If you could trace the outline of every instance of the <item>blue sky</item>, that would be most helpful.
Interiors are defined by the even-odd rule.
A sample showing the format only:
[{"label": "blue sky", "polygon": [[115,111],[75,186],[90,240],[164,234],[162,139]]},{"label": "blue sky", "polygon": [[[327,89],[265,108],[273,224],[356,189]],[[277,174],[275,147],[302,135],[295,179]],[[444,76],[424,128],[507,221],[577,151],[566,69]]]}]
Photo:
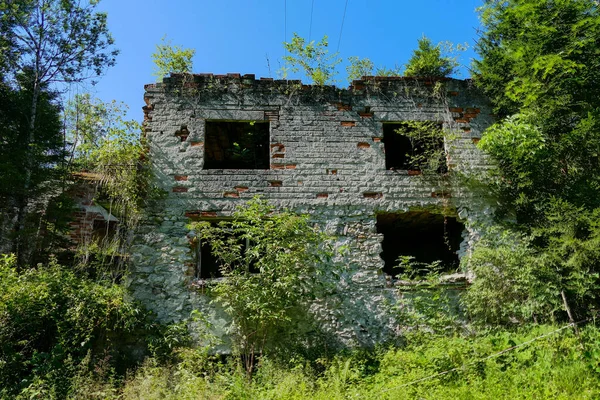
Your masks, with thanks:
[{"label": "blue sky", "polygon": [[[406,63],[422,34],[430,37],[434,43],[445,41],[475,45],[479,23],[475,9],[481,4],[481,0],[273,0],[173,0],[169,2],[154,0],[101,0],[98,10],[107,12],[109,28],[120,51],[116,66],[111,68],[90,91],[104,101],[120,100],[130,107],[128,118],[142,120],[143,84],[155,82],[151,56],[164,34],[175,44],[195,49],[194,73],[209,72],[219,74],[233,72],[254,74],[258,77],[276,77],[284,51],[282,43],[296,32],[303,37],[318,41],[325,35],[329,35],[329,50],[334,53],[339,46],[339,54],[345,60],[350,56],[368,57],[379,67],[392,67]],[[461,55],[461,63],[466,66],[475,55],[471,49]],[[340,64],[339,86],[346,86],[345,63]],[[458,78],[465,78],[470,75],[464,66]]]}]

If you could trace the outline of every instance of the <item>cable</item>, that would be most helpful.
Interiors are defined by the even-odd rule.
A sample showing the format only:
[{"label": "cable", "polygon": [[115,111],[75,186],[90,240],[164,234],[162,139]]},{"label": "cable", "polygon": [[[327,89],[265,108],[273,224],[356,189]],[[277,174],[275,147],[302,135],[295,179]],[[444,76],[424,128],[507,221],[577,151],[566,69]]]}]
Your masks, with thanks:
[{"label": "cable", "polygon": [[[287,0],[284,0],[284,43],[287,43]],[[287,53],[287,50],[286,51]]]},{"label": "cable", "polygon": [[346,13],[348,2],[348,0],[346,0],[345,3],[344,11],[340,31],[336,52],[339,52],[340,42],[341,42],[342,32],[344,24]]},{"label": "cable", "polygon": [[310,23],[309,28],[308,43],[310,43],[312,28],[313,16],[314,4],[314,0],[312,0],[311,6]]}]

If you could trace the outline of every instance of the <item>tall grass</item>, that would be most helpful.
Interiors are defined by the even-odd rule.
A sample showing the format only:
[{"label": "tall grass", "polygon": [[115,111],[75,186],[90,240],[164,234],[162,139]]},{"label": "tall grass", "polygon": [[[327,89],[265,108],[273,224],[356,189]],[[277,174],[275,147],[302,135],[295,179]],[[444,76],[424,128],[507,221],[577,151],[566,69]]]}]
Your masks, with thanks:
[{"label": "tall grass", "polygon": [[[247,380],[244,370],[234,362],[217,365],[193,360],[193,351],[187,352],[178,362],[168,366],[160,366],[150,360],[125,381],[119,399],[328,399],[441,399],[596,399],[600,397],[600,331],[594,327],[584,328],[578,337],[570,328],[497,356],[486,358],[512,346],[518,345],[557,329],[553,326],[537,326],[520,332],[488,332],[472,337],[421,337],[409,341],[404,348],[391,348],[339,355],[329,360],[303,360],[284,364],[280,361],[262,359],[251,383]],[[410,383],[455,368],[451,373],[414,383]]]}]

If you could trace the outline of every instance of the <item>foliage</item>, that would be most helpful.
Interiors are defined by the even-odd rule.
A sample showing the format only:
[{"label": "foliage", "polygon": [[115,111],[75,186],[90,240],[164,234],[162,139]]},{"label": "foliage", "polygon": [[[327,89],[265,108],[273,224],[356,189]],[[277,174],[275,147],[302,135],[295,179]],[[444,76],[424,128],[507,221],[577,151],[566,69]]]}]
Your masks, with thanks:
[{"label": "foliage", "polygon": [[[477,279],[473,287],[475,293],[470,298],[471,309],[487,321],[525,321],[536,319],[587,318],[597,308],[598,276],[597,229],[599,222],[600,155],[600,98],[598,94],[599,70],[595,67],[598,57],[597,39],[600,35],[600,11],[594,2],[583,0],[566,1],[521,0],[499,1],[492,0],[484,3],[480,10],[484,30],[476,47],[482,59],[474,62],[476,83],[492,100],[499,115],[504,118],[485,132],[479,146],[491,155],[495,165],[486,177],[500,202],[500,215],[515,218],[520,232],[512,235],[524,241],[520,244],[510,242],[483,246],[476,254]],[[495,301],[502,301],[504,310]],[[495,306],[489,307],[484,298]]]},{"label": "foliage", "polygon": [[[30,134],[30,116],[28,110],[33,99],[32,87],[33,71],[29,68],[17,75],[16,85],[12,86],[5,82],[0,82],[0,208],[0,226],[5,227],[14,224],[16,210],[27,210],[27,217],[23,213],[22,223],[16,227],[12,226],[11,247],[19,256],[21,261],[43,249],[40,227],[44,227],[49,221],[56,220],[55,229],[47,229],[45,239],[52,241],[60,236],[64,217],[57,207],[48,207],[48,197],[55,195],[61,173],[64,154],[60,118],[60,107],[57,102],[58,93],[49,90],[48,85],[41,86],[37,101],[37,122],[34,133],[37,139],[35,143],[27,147],[28,138]],[[52,231],[57,234],[50,235],[48,231]]]},{"label": "foliage", "polygon": [[[558,0],[550,3],[545,0],[511,0],[507,1],[487,0],[479,10],[484,29],[477,43],[476,49],[482,58],[474,61],[475,75],[478,84],[492,100],[501,116],[521,112],[525,109],[543,113],[544,117],[552,117],[552,124],[557,128],[568,127],[569,132],[589,112],[593,112],[598,100],[597,88],[600,71],[595,67],[600,51],[597,45],[597,39],[600,32],[599,6],[588,0]],[[568,115],[579,116],[575,119],[568,119]]]},{"label": "foliage", "polygon": [[402,128],[396,130],[397,134],[402,135],[408,138],[410,142],[410,152],[406,154],[407,160],[407,169],[412,170],[420,171],[424,174],[438,173],[447,171],[446,154],[444,147],[444,132],[438,123],[430,121],[404,121]]},{"label": "foliage", "polygon": [[508,230],[487,235],[477,246],[468,262],[476,277],[464,299],[470,313],[476,320],[495,324],[541,322],[565,320],[569,311],[575,320],[581,320],[596,312],[599,305],[598,291],[600,287],[599,273],[600,251],[599,209],[591,213],[559,203],[554,205],[554,210],[546,226],[534,229],[531,235],[526,236],[516,231]]},{"label": "foliage", "polygon": [[459,64],[454,57],[442,54],[442,49],[440,44],[434,46],[429,38],[424,36],[418,40],[418,48],[412,52],[413,54],[405,66],[404,76],[429,77],[447,77],[455,73]]},{"label": "foliage", "polygon": [[324,248],[325,237],[309,223],[307,216],[297,215],[287,211],[277,211],[265,201],[256,198],[236,211],[231,221],[222,221],[216,227],[202,221],[192,225],[197,231],[199,240],[207,241],[220,264],[220,270],[224,278],[217,283],[212,291],[216,302],[221,305],[233,320],[232,333],[235,350],[244,357],[247,371],[250,375],[254,363],[254,355],[276,349],[278,345],[288,345],[299,336],[294,325],[306,312],[307,302],[318,295],[321,283],[319,279],[326,254]]},{"label": "foliage", "polygon": [[[94,282],[77,277],[73,272],[51,260],[48,264],[17,272],[14,266],[16,258],[4,255],[0,261],[0,381],[0,397],[13,396],[23,391],[29,393],[35,390],[40,391],[39,397],[48,397],[64,398],[69,391],[69,381],[78,366],[90,352],[95,358],[102,349],[110,353],[117,339],[122,340],[124,335],[131,333],[144,325],[145,314],[137,304],[131,302],[122,287],[102,282]],[[114,358],[112,362],[124,362]]]},{"label": "foliage", "polygon": [[[151,175],[140,124],[135,121],[125,119],[126,109],[123,105],[115,102],[105,103],[93,98],[88,93],[75,97],[67,106],[65,113],[66,136],[70,146],[70,170],[76,175],[91,176],[95,192],[94,201],[107,209],[109,213],[119,218],[119,227],[115,235],[104,235],[89,243],[82,243],[78,251],[78,258],[88,271],[99,270],[94,273],[103,273],[106,266],[113,264],[120,267],[110,273],[116,278],[120,277],[123,257],[127,252],[127,246],[147,200],[159,194],[151,183]],[[83,183],[76,181],[75,185]]]},{"label": "foliage", "polygon": [[160,44],[156,45],[156,52],[152,54],[152,60],[155,65],[155,70],[153,73],[160,82],[164,76],[175,73],[191,73],[193,64],[192,59],[195,54],[195,49],[185,49],[180,46],[174,45],[164,36],[161,40]]},{"label": "foliage", "polygon": [[[334,83],[335,71],[336,67],[341,61],[337,53],[329,54],[328,45],[328,37],[324,36],[318,43],[312,41],[306,45],[305,39],[294,33],[291,42],[284,42],[284,47],[289,54],[283,57],[284,61],[290,65],[291,71],[295,73],[302,70],[306,77],[310,79],[312,83],[321,86]],[[285,67],[282,71],[285,79],[287,73]]]},{"label": "foliage", "polygon": [[[43,116],[41,109],[46,103],[40,98],[51,89],[53,84],[81,82],[95,75],[99,75],[108,67],[114,65],[118,51],[113,48],[113,41],[108,31],[105,13],[96,12],[97,0],[82,1],[68,0],[32,1],[28,0],[1,0],[0,5],[0,25],[2,41],[6,46],[1,48],[0,61],[5,69],[6,83],[14,87],[22,86],[19,76],[24,73],[29,77],[25,82],[31,97],[28,105],[23,108],[27,127],[19,138],[22,149],[22,194],[13,200],[17,213],[12,229],[16,234],[12,245],[22,266],[31,262],[31,255],[36,252],[26,250],[22,244],[27,241],[28,220],[32,218],[30,207],[36,199],[36,169],[50,164],[41,164],[37,156],[40,148],[44,148],[46,122],[38,119]],[[49,126],[50,132],[54,131],[53,126]]]},{"label": "foliage", "polygon": [[[600,394],[598,372],[600,333],[595,326],[584,327],[578,337],[571,328],[555,333],[556,326],[540,326],[516,332],[490,331],[468,337],[421,336],[416,340],[409,336],[407,344],[403,347],[353,352],[322,360],[314,367],[300,359],[285,366],[263,357],[252,382],[246,380],[243,372],[231,365],[214,363],[218,366],[209,370],[196,364],[194,353],[187,354],[180,363],[163,366],[150,360],[126,381],[123,390],[117,395],[102,398],[148,399],[350,399],[520,399],[554,398],[559,399],[594,399]],[[516,345],[520,347],[502,354],[497,353]],[[420,380],[442,373],[446,373],[431,379]]]},{"label": "foliage", "polygon": [[[594,66],[598,58],[597,38],[600,34],[600,10],[592,2],[585,0],[547,2],[540,0],[531,0],[526,2],[516,1],[503,2],[489,1],[480,10],[486,31],[480,40],[477,49],[483,59],[475,62],[477,83],[493,101],[501,116],[515,114],[519,115],[491,129],[481,145],[498,161],[500,168],[498,172],[513,197],[519,200],[515,207],[520,221],[534,225],[537,219],[544,219],[542,211],[549,198],[557,197],[590,209],[600,206],[600,201],[595,194],[600,186],[600,132],[598,111],[600,104],[598,85],[600,73]],[[511,142],[526,139],[520,146],[511,146]]]},{"label": "foliage", "polygon": [[414,336],[419,333],[426,335],[437,334],[442,335],[458,331],[460,327],[458,317],[461,313],[459,307],[459,301],[451,286],[445,285],[442,280],[443,266],[440,260],[429,263],[419,262],[412,256],[399,256],[397,268],[403,271],[397,276],[398,300],[392,305],[392,309],[396,316],[398,322],[404,330]]},{"label": "foliage", "polygon": [[[118,51],[113,48],[113,40],[107,29],[107,13],[95,12],[99,0],[84,1],[68,0],[35,1],[25,0],[12,1],[4,0],[0,2],[0,18],[7,30],[2,33],[11,40],[14,47],[5,50],[14,52],[7,55],[12,71],[20,71],[26,66],[34,68],[36,80],[33,90],[40,84],[54,82],[79,82],[89,77],[91,73],[99,76],[107,66],[113,66]],[[19,58],[9,58],[14,55]]]},{"label": "foliage", "polygon": [[346,69],[348,77],[348,81],[351,83],[353,82],[351,81],[360,79],[364,76],[369,76],[373,75],[374,64],[370,59],[366,58],[360,58],[356,56],[352,56],[348,58],[349,64]]}]

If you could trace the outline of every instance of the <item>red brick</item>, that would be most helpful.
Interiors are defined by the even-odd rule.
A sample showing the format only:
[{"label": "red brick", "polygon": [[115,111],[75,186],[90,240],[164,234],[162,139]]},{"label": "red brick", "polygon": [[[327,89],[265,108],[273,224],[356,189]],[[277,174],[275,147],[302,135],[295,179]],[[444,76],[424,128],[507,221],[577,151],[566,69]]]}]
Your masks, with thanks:
[{"label": "red brick", "polygon": [[470,121],[470,119],[466,118],[454,118],[455,122],[460,123],[469,123]]},{"label": "red brick", "polygon": [[352,110],[352,106],[348,104],[340,103],[335,103],[336,108],[337,106],[338,111],[350,111]]},{"label": "red brick", "polygon": [[285,167],[285,169],[296,169],[296,164],[286,164]]},{"label": "red brick", "polygon": [[450,107],[449,110],[450,112],[454,112],[461,113],[463,112],[463,108],[461,107]]},{"label": "red brick", "polygon": [[373,117],[373,113],[371,112],[358,112],[359,116],[363,118],[371,118]]},{"label": "red brick", "polygon": [[175,175],[174,177],[175,181],[188,181],[188,175]]},{"label": "red brick", "polygon": [[275,143],[270,145],[272,153],[273,152],[285,152],[285,145],[281,143]]},{"label": "red brick", "polygon": [[467,108],[466,111],[468,113],[473,113],[477,114],[481,112],[482,111],[478,108]]},{"label": "red brick", "polygon": [[354,121],[341,121],[341,126],[346,127],[352,127],[356,126],[356,122]]},{"label": "red brick", "polygon": [[223,193],[223,197],[230,198],[239,198],[240,196],[239,192],[235,191],[236,192],[225,192]]},{"label": "red brick", "polygon": [[472,138],[472,142],[475,144],[479,144],[478,143],[480,140],[480,138]]},{"label": "red brick", "polygon": [[378,143],[382,141],[382,138],[378,137],[374,137],[372,138],[375,143]]},{"label": "red brick", "polygon": [[272,155],[272,158],[279,159],[286,157],[284,156],[286,155],[281,153],[277,153]]},{"label": "red brick", "polygon": [[324,199],[328,198],[328,193],[319,193],[315,196],[319,199]]},{"label": "red brick", "polygon": [[235,186],[234,189],[239,192],[243,192],[248,191],[249,188],[246,186]]},{"label": "red brick", "polygon": [[423,173],[419,170],[409,170],[407,171],[409,176],[415,176],[420,175]]},{"label": "red brick", "polygon": [[190,144],[192,147],[203,146],[204,144],[204,142],[200,141],[191,141]]},{"label": "red brick", "polygon": [[272,164],[271,163],[270,168],[274,170],[277,169],[285,169],[285,164]]},{"label": "red brick", "polygon": [[177,186],[172,188],[172,192],[177,193],[183,193],[188,192],[188,188],[186,187]]},{"label": "red brick", "polygon": [[189,210],[191,211],[186,211],[184,215],[188,218],[211,217],[216,217],[218,213],[214,212],[211,212],[195,210]]},{"label": "red brick", "polygon": [[268,181],[269,186],[272,187],[281,187],[282,185],[282,181],[278,180],[271,180],[273,181]]}]

